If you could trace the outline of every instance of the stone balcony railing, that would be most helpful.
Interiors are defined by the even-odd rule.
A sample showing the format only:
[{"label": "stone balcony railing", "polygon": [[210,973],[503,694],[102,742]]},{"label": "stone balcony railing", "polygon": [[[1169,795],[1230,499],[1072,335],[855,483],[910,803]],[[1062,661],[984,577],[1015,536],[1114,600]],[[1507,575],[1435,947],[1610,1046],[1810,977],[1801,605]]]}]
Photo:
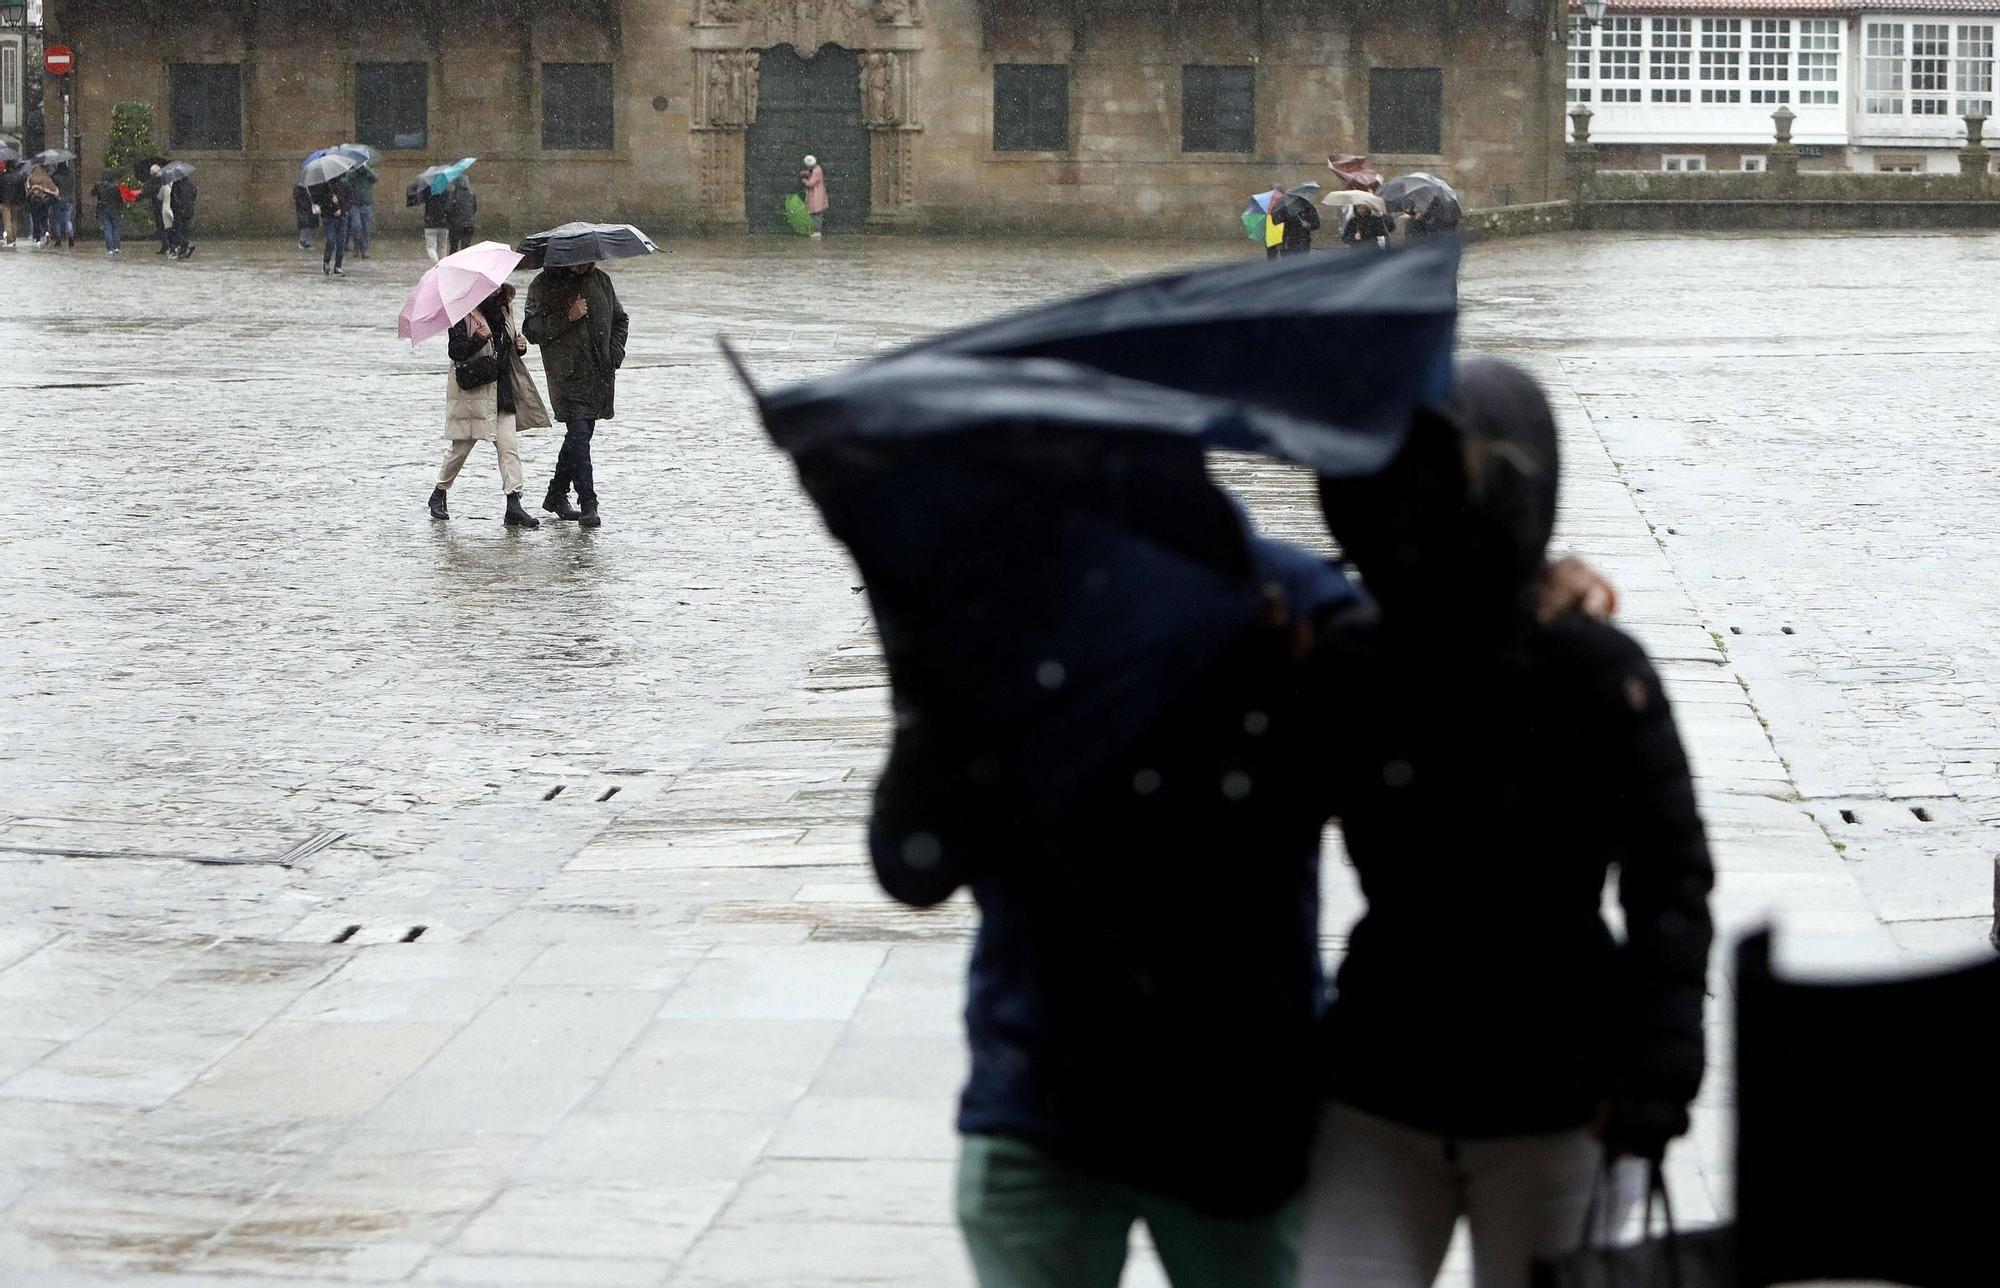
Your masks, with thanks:
[{"label": "stone balcony railing", "polygon": [[1575,140],[1567,149],[1570,190],[1580,225],[1587,227],[1881,227],[2000,226],[2000,189],[1984,139],[1985,115],[1965,116],[1966,137],[1957,174],[1911,174],[1801,169],[1791,130],[1795,114],[1783,107],[1773,114],[1774,136],[1766,172],[1668,172],[1598,170],[1589,131],[1591,112],[1583,106],[1570,113]]}]

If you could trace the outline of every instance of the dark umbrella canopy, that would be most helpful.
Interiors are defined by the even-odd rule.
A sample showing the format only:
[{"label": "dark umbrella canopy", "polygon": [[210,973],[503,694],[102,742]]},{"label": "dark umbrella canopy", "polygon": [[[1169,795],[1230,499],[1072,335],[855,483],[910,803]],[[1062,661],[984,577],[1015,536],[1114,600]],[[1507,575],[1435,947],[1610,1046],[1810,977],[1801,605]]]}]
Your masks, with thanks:
[{"label": "dark umbrella canopy", "polygon": [[[1457,310],[1458,246],[1444,241],[1382,257],[1310,256],[1183,272],[1124,285],[945,334],[905,351],[1059,358],[1114,375],[1297,416],[1299,432],[1271,430],[1268,443],[1246,445],[1329,474],[1352,472],[1357,445],[1369,454],[1368,470],[1385,461],[1418,403],[1447,397]],[[1339,425],[1359,438],[1325,431]]]},{"label": "dark umbrella canopy", "polygon": [[4,140],[0,140],[0,165],[22,160],[22,155],[15,146]]},{"label": "dark umbrella canopy", "polygon": [[196,168],[192,163],[181,161],[171,161],[162,167],[156,180],[162,185],[188,178],[195,172]]},{"label": "dark umbrella canopy", "polygon": [[525,256],[525,266],[531,268],[567,266],[613,259],[648,255],[657,252],[657,245],[633,225],[573,222],[528,236],[515,248]]},{"label": "dark umbrella canopy", "polygon": [[1750,1286],[1813,1281],[1877,1281],[1937,1288],[1982,1288],[1995,1280],[1991,1226],[2000,1206],[2000,1174],[1991,1165],[1991,1148],[2000,1138],[2000,1098],[1994,1094],[1993,1071],[2000,1062],[2000,961],[1992,958],[1930,974],[1868,980],[1787,980],[1773,973],[1769,930],[1748,937],[1737,951],[1735,1070],[1737,1283]]},{"label": "dark umbrella canopy", "polygon": [[1390,179],[1379,191],[1390,214],[1404,213],[1413,216],[1414,225],[1422,232],[1435,233],[1455,230],[1459,225],[1462,213],[1460,198],[1453,188],[1437,177],[1426,173],[1417,173]]},{"label": "dark umbrella canopy", "polygon": [[[1166,705],[1256,623],[1267,581],[1298,585],[1301,566],[1340,583],[1302,552],[1264,541],[1206,472],[1204,453],[1215,447],[1263,452],[1344,476],[1376,470],[1393,454],[1411,410],[1449,370],[1456,254],[1371,259],[1382,271],[1363,274],[1330,255],[1331,273],[1307,261],[1206,270],[1128,285],[949,335],[759,400],[772,439],[794,457],[803,485],[863,573],[890,670],[903,739],[951,762],[944,774],[999,788],[1006,798],[1055,809],[1146,729]],[[1380,325],[1332,326],[1355,316],[1382,320]]]}]

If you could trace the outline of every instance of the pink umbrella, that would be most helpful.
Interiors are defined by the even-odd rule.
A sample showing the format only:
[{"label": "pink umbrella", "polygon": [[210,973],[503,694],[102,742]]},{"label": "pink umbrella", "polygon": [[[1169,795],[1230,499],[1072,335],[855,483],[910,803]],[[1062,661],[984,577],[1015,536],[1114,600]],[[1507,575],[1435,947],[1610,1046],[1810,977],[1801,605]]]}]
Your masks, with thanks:
[{"label": "pink umbrella", "polygon": [[441,259],[427,271],[409,294],[398,316],[398,334],[414,344],[447,331],[501,285],[525,257],[502,242],[485,241]]}]

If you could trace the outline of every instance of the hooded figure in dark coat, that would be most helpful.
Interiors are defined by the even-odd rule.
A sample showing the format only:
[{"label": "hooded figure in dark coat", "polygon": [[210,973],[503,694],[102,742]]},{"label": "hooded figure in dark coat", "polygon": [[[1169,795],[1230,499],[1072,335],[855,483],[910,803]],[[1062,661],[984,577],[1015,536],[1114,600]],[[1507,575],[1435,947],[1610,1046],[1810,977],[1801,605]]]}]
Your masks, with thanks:
[{"label": "hooded figure in dark coat", "polygon": [[[1379,606],[1372,624],[1347,624],[1315,650],[1322,766],[1367,903],[1339,969],[1324,1029],[1328,1095],[1311,1194],[1304,1284],[1431,1282],[1461,1213],[1471,1214],[1476,1281],[1483,1288],[1525,1287],[1531,1257],[1573,1250],[1606,1152],[1655,1159],[1683,1132],[1704,1070],[1703,1024],[1712,870],[1686,759],[1660,681],[1639,645],[1616,628],[1572,612],[1548,620],[1536,613],[1536,584],[1556,515],[1557,435],[1547,400],[1530,375],[1496,359],[1462,359],[1449,408],[1419,414],[1402,452],[1380,479],[1320,483],[1326,521]],[[1599,915],[1608,870],[1614,863],[1626,930],[1621,942]]]}]

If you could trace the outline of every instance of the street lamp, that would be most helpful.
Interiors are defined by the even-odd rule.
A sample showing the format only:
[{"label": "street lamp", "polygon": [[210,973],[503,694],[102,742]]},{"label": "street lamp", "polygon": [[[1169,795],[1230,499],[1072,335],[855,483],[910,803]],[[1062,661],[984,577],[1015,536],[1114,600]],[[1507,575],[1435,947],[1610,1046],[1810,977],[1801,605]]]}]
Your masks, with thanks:
[{"label": "street lamp", "polygon": [[1586,28],[1593,28],[1603,23],[1608,5],[1608,0],[1582,0],[1581,7]]}]

